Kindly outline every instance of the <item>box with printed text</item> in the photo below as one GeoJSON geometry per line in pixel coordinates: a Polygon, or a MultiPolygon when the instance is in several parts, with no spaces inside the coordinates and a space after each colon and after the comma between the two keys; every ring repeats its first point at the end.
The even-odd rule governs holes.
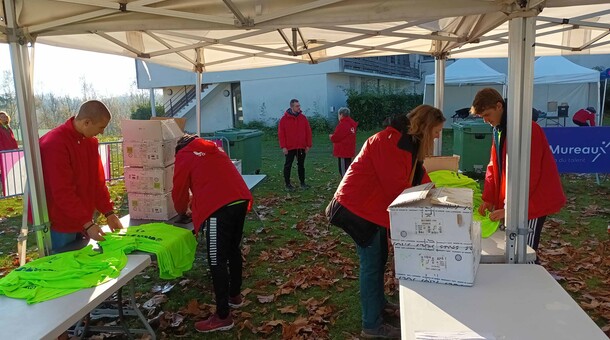
{"type": "Polygon", "coordinates": [[[391,237],[395,252],[395,267],[396,277],[400,279],[442,283],[471,286],[474,282],[480,260],[481,246],[480,224],[472,220],[472,190],[463,188],[433,188],[433,182],[407,189],[400,194],[389,207],[391,230],[391,237]]]}
{"type": "Polygon", "coordinates": [[[128,193],[163,194],[170,192],[173,186],[174,165],[172,164],[164,168],[132,167],[125,167],[124,172],[125,186],[128,193]]]}
{"type": "Polygon", "coordinates": [[[177,215],[174,206],[171,193],[160,195],[128,193],[128,201],[130,217],[132,219],[140,219],[162,221],[166,221],[177,215]]]}

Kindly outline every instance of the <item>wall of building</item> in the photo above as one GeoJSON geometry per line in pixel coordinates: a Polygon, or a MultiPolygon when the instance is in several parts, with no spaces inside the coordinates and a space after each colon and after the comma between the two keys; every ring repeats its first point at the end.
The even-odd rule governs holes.
{"type": "MultiPolygon", "coordinates": [[[[210,133],[219,130],[233,128],[233,122],[232,99],[230,95],[226,97],[222,94],[224,90],[230,90],[230,84],[220,84],[202,100],[201,113],[201,133],[210,133]]],[[[195,113],[197,107],[193,107],[188,113],[183,116],[187,119],[185,130],[192,133],[196,132],[197,121],[195,113]]]]}

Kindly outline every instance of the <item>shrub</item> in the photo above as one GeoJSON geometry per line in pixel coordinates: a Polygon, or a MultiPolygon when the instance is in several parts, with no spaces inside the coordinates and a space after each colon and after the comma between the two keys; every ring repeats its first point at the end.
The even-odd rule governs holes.
{"type": "Polygon", "coordinates": [[[359,124],[359,129],[366,130],[374,130],[380,128],[385,118],[396,114],[408,112],[423,102],[423,96],[418,94],[394,93],[386,94],[388,93],[369,92],[359,93],[350,89],[347,93],[347,104],[351,111],[352,116],[359,124]]]}

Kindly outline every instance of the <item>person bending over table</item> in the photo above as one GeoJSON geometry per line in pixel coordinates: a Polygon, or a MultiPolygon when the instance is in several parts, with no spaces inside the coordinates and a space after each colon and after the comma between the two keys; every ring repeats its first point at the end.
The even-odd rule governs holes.
{"type": "Polygon", "coordinates": [[[69,119],[63,124],[53,129],[40,138],[40,149],[46,199],[51,229],[52,249],[58,249],[84,236],[101,242],[105,234],[100,227],[93,220],[93,214],[97,210],[106,217],[108,226],[113,230],[119,229],[123,227],[119,219],[114,213],[114,207],[107,188],[102,164],[98,149],[98,141],[95,136],[103,133],[111,118],[111,113],[102,102],[95,100],[85,102],[81,105],[77,114],[69,119]]]}
{"type": "Polygon", "coordinates": [[[441,111],[429,105],[420,105],[407,114],[400,114],[391,119],[385,129],[369,138],[346,172],[326,210],[326,214],[331,223],[343,228],[355,241],[360,265],[360,299],[362,310],[362,327],[361,338],[400,338],[400,329],[384,323],[383,312],[385,308],[397,312],[398,305],[388,303],[384,295],[384,274],[388,256],[388,230],[391,226],[387,208],[391,203],[404,189],[430,181],[423,167],[423,159],[433,153],[434,139],[440,136],[445,119],[441,111]]]}
{"type": "MultiPolygon", "coordinates": [[[[483,118],[484,121],[493,127],[493,134],[490,159],[486,172],[482,197],[483,202],[479,207],[479,213],[484,216],[489,211],[489,218],[493,221],[503,220],[505,216],[506,178],[507,134],[507,110],[505,102],[499,92],[492,88],[484,88],[477,93],[473,101],[471,112],[483,118]]],[[[531,139],[530,169],[529,174],[528,224],[529,232],[527,238],[527,244],[535,250],[537,250],[543,225],[547,215],[558,212],[566,203],[566,197],[563,191],[556,163],[543,130],[536,122],[532,122],[531,139]]]]}
{"type": "Polygon", "coordinates": [[[207,256],[212,278],[216,302],[216,312],[208,319],[195,323],[196,330],[200,332],[209,332],[232,329],[234,323],[229,308],[239,308],[243,303],[241,295],[242,273],[242,258],[240,245],[242,237],[245,217],[252,205],[252,195],[244,181],[229,157],[212,142],[187,134],[180,139],[176,147],[176,155],[172,194],[175,209],[180,214],[186,214],[190,206],[195,234],[202,228],[206,229],[207,256]]]}

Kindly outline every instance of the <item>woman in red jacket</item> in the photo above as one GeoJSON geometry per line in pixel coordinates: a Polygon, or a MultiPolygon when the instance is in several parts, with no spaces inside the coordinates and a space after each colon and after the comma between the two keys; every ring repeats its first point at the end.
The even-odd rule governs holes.
{"type": "MultiPolygon", "coordinates": [[[[528,214],[529,233],[527,239],[527,244],[535,250],[537,250],[543,225],[547,215],[558,212],[566,203],[566,197],[563,191],[556,163],[543,130],[536,122],[532,122],[528,214]]],[[[493,140],[491,150],[490,162],[487,168],[482,198],[483,202],[479,208],[480,215],[485,215],[486,211],[490,211],[490,220],[495,221],[504,219],[505,213],[506,181],[506,166],[505,161],[507,153],[507,112],[504,100],[500,94],[494,88],[486,88],[479,91],[474,99],[471,111],[493,127],[493,140]]]]}
{"type": "Polygon", "coordinates": [[[186,214],[190,204],[194,228],[196,233],[203,227],[206,228],[207,256],[212,277],[216,303],[216,313],[206,320],[200,321],[195,324],[196,331],[207,332],[231,329],[234,325],[229,307],[237,308],[242,305],[241,289],[242,279],[242,261],[240,244],[243,232],[245,217],[251,205],[252,196],[246,184],[229,157],[212,142],[190,135],[185,135],[178,142],[176,149],[176,157],[173,181],[172,197],[176,211],[181,214],[186,214]],[[192,192],[192,201],[188,192],[192,192]]]}
{"type": "Polygon", "coordinates": [[[432,154],[434,139],[440,136],[445,119],[441,111],[429,105],[420,105],[407,114],[402,114],[393,118],[385,129],[369,138],[348,169],[326,210],[326,214],[332,223],[344,229],[356,242],[360,265],[360,298],[362,309],[362,337],[400,338],[400,330],[383,322],[382,313],[385,308],[397,309],[395,305],[389,304],[384,295],[384,274],[388,256],[388,230],[390,226],[388,206],[403,190],[412,186],[430,181],[423,167],[423,159],[432,154]]]}
{"type": "Polygon", "coordinates": [[[0,111],[0,151],[5,150],[11,150],[18,149],[18,144],[15,138],[12,130],[10,127],[10,123],[11,119],[5,111],[0,111]]]}
{"type": "Polygon", "coordinates": [[[343,107],[338,110],[338,118],[339,122],[333,134],[328,135],[333,145],[333,156],[338,158],[338,167],[340,176],[343,177],[355,154],[356,146],[356,132],[358,124],[350,116],[350,109],[343,107]]]}

